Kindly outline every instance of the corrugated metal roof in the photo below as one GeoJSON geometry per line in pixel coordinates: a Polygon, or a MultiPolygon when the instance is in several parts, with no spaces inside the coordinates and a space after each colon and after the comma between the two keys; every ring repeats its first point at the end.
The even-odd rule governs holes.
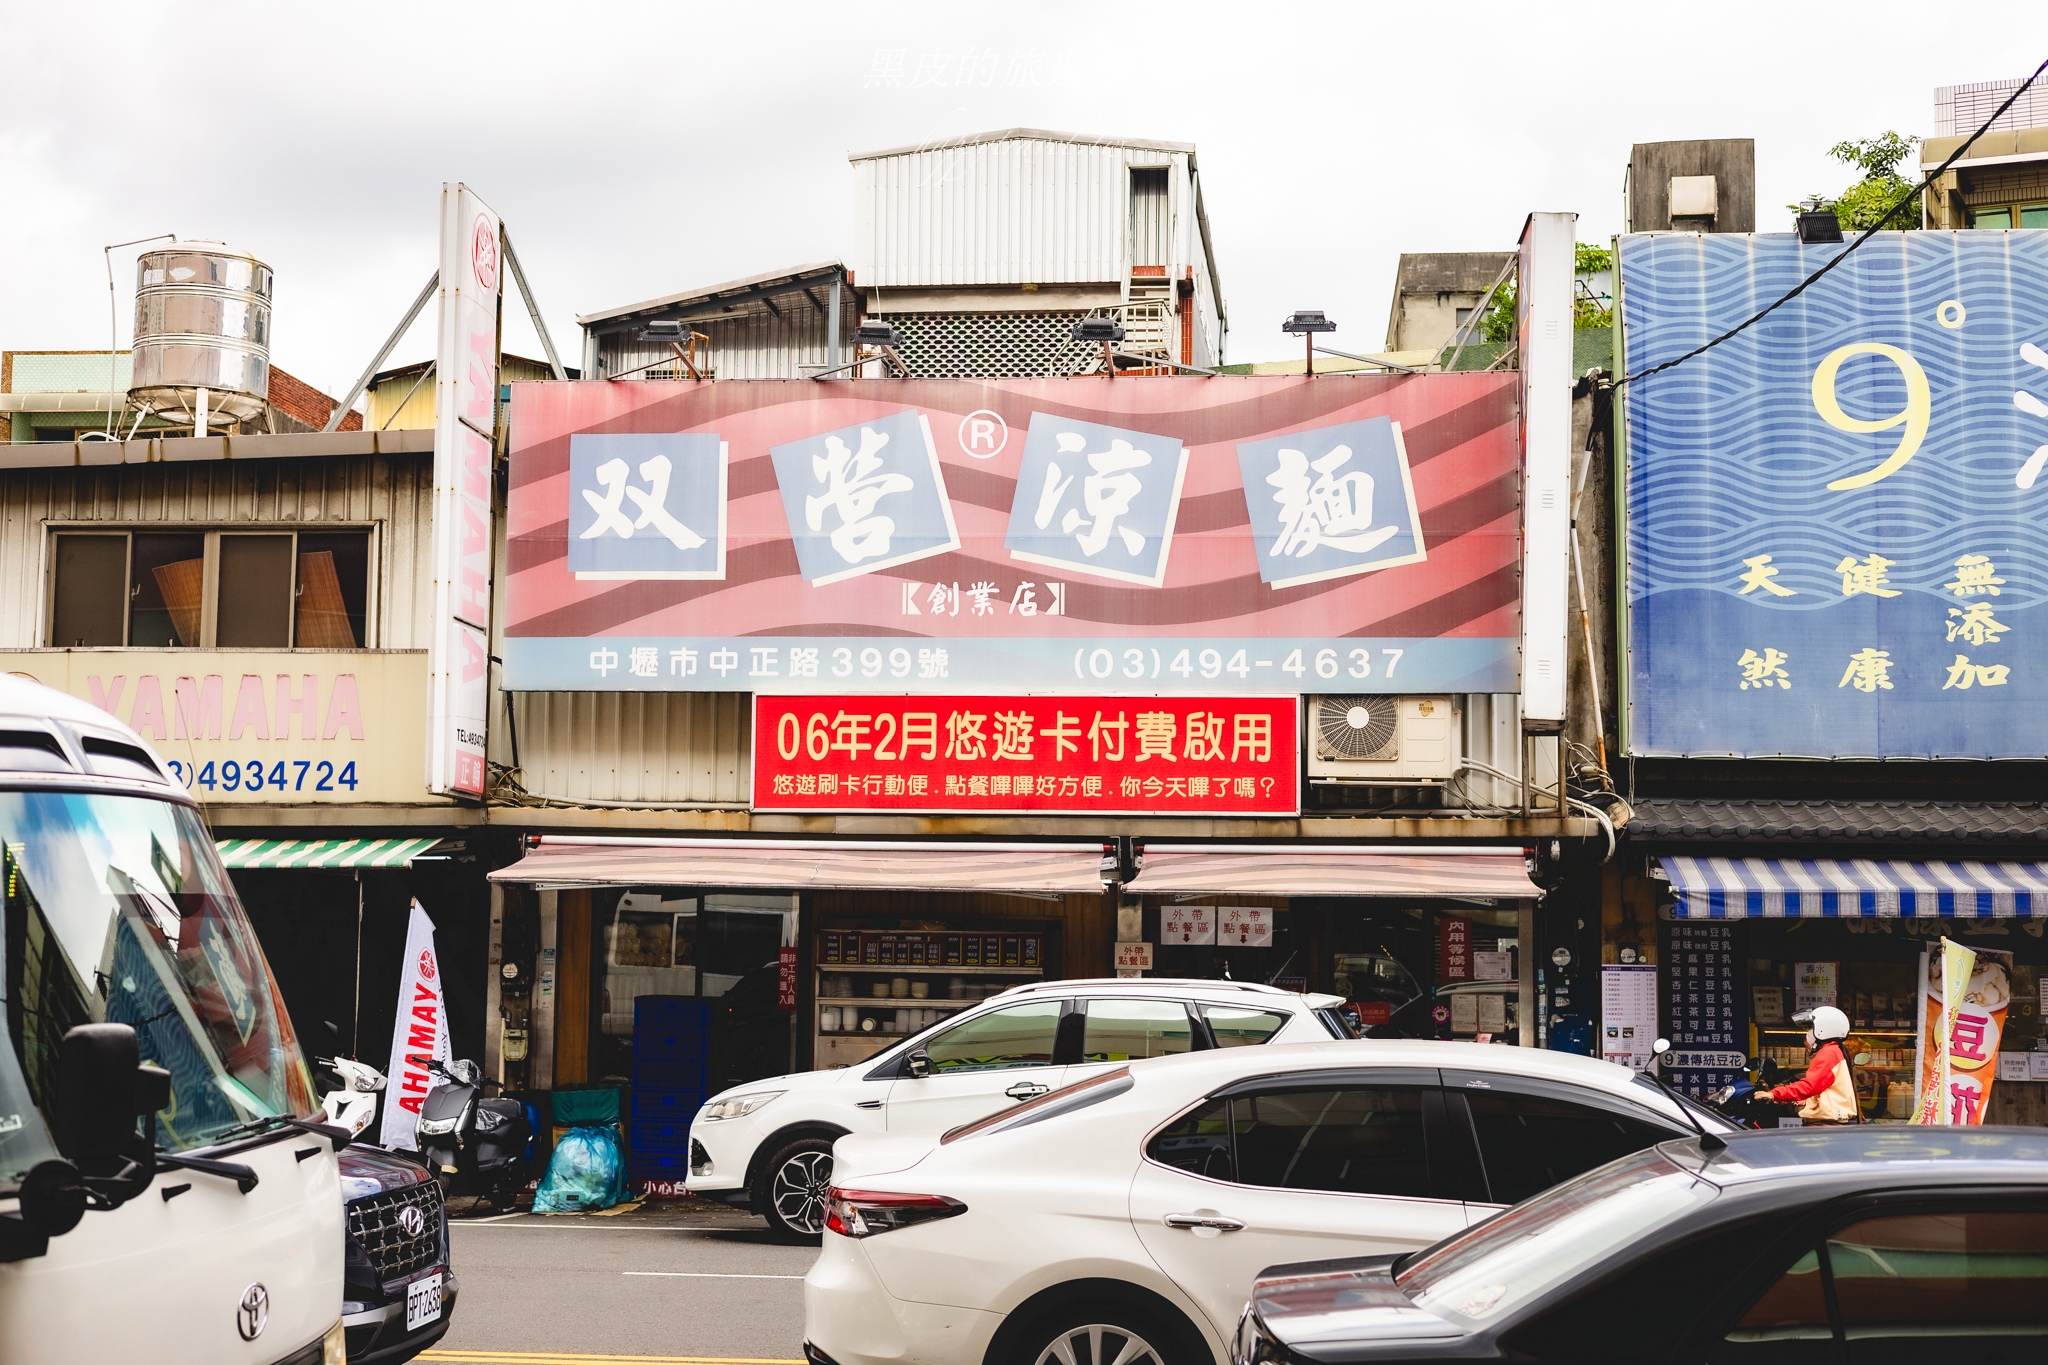
{"type": "Polygon", "coordinates": [[[579,316],[578,325],[588,328],[645,315],[679,316],[685,311],[698,306],[715,304],[734,295],[757,296],[775,291],[776,286],[787,286],[787,292],[795,292],[808,285],[829,282],[832,277],[844,272],[844,264],[835,260],[815,262],[788,269],[770,272],[579,316]]]}
{"type": "Polygon", "coordinates": [[[1016,140],[1056,142],[1087,146],[1129,148],[1185,154],[1193,158],[1196,151],[1195,144],[1064,132],[1051,130],[1018,127],[866,152],[850,153],[848,159],[853,162],[1016,140]]]}

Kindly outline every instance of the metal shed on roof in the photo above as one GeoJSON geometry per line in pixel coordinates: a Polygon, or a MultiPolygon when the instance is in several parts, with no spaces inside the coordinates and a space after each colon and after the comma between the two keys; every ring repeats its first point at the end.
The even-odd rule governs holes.
{"type": "Polygon", "coordinates": [[[1118,282],[1129,272],[1129,173],[1132,169],[1167,168],[1174,232],[1168,264],[1195,264],[1201,276],[1214,277],[1206,212],[1201,200],[1195,144],[1014,128],[932,143],[853,154],[859,248],[856,254],[864,288],[1118,282]]]}

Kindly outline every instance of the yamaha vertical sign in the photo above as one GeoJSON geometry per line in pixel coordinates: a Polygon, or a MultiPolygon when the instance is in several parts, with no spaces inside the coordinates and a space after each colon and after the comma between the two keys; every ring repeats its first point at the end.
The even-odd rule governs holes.
{"type": "Polygon", "coordinates": [[[433,793],[482,797],[484,789],[492,559],[492,483],[494,410],[497,391],[501,265],[500,218],[463,184],[444,185],[441,211],[436,425],[433,507],[434,547],[434,610],[430,654],[428,785],[433,793]]]}

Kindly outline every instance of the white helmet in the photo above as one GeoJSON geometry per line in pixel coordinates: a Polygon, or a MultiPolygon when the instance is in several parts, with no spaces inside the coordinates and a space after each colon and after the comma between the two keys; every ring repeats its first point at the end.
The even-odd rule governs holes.
{"type": "Polygon", "coordinates": [[[1806,1024],[1816,1043],[1847,1038],[1850,1031],[1850,1022],[1847,1015],[1835,1006],[1822,1005],[1794,1016],[1793,1022],[1806,1024]]]}

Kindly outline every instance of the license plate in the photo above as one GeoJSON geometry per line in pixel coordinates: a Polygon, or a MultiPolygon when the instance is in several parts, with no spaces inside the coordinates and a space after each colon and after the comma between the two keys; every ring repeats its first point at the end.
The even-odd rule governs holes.
{"type": "Polygon", "coordinates": [[[410,1332],[423,1325],[439,1320],[443,1307],[443,1272],[436,1272],[408,1284],[406,1303],[406,1330],[410,1332]]]}

